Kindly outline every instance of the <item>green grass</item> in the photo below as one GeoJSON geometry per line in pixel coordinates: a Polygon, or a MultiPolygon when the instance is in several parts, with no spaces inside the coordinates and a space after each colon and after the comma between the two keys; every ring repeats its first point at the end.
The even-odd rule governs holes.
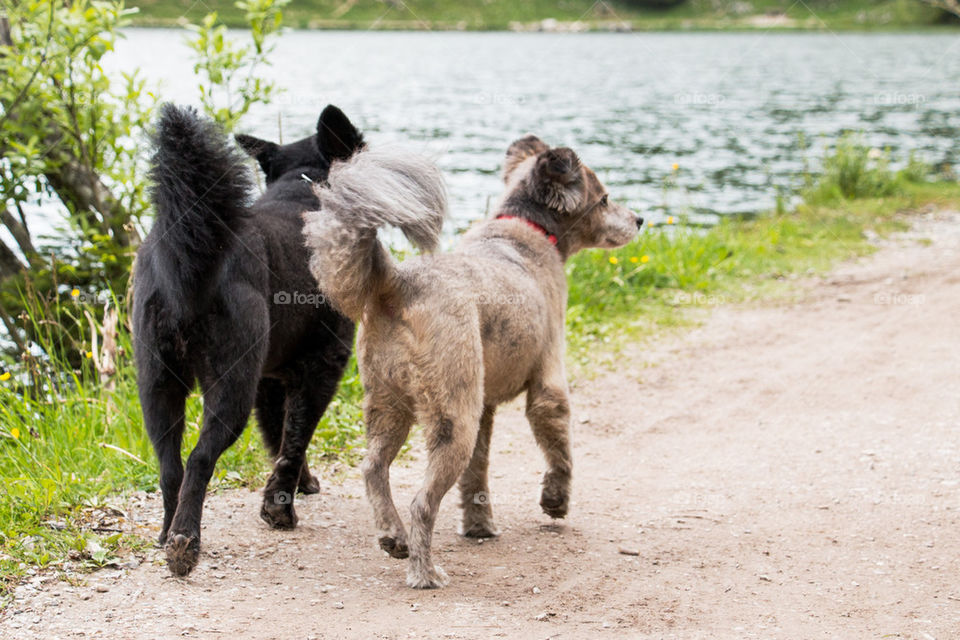
{"type": "MultiPolygon", "coordinates": [[[[72,369],[65,358],[52,362],[36,357],[2,370],[0,377],[0,476],[5,490],[0,494],[0,597],[32,566],[75,571],[98,567],[152,543],[147,539],[102,530],[98,523],[105,514],[115,518],[124,492],[158,490],[158,471],[151,445],[143,428],[127,331],[119,333],[121,352],[112,392],[101,386],[90,357],[77,369],[72,369]]],[[[362,433],[360,408],[361,388],[355,362],[351,361],[338,393],[318,427],[310,453],[313,461],[334,457],[353,462],[362,433]]],[[[270,466],[255,428],[248,428],[219,461],[210,490],[226,487],[263,485],[270,466]]],[[[194,448],[201,424],[202,401],[196,392],[187,401],[184,455],[194,448]]],[[[71,296],[67,292],[57,304],[60,323],[72,317],[83,323],[85,306],[77,303],[75,312],[70,314],[71,296]]],[[[47,323],[30,313],[25,320],[41,326],[47,323]]],[[[36,332],[41,336],[57,334],[52,330],[36,332]]],[[[81,351],[92,348],[88,340],[81,351]]],[[[27,305],[36,312],[39,305],[27,305]]]]}
{"type": "MultiPolygon", "coordinates": [[[[586,372],[596,364],[597,345],[615,346],[619,342],[656,334],[670,328],[687,326],[701,318],[704,310],[719,304],[772,299],[792,290],[791,283],[796,277],[829,269],[840,260],[866,254],[875,248],[867,239],[867,231],[882,235],[907,228],[909,211],[931,204],[942,207],[960,207],[960,184],[951,181],[915,182],[916,163],[896,175],[884,168],[878,177],[872,164],[861,163],[862,176],[844,173],[844,180],[875,185],[876,194],[857,189],[854,197],[844,198],[831,166],[851,152],[842,141],[837,151],[825,160],[826,173],[808,188],[808,200],[791,212],[772,212],[750,220],[725,220],[708,230],[683,226],[681,221],[649,228],[634,242],[620,250],[583,252],[569,261],[567,269],[570,283],[567,324],[569,358],[574,372],[586,372]]],[[[857,152],[865,155],[870,151],[863,147],[857,152]]]]}
{"type": "Polygon", "coordinates": [[[894,173],[889,168],[889,153],[878,149],[871,149],[857,133],[847,133],[840,138],[833,151],[824,159],[822,173],[814,179],[808,175],[807,185],[803,192],[803,200],[810,205],[829,205],[852,199],[884,197],[904,193],[907,184],[922,182],[929,172],[929,168],[912,156],[904,170],[894,173]]]}
{"type": "MultiPolygon", "coordinates": [[[[489,0],[474,2],[446,0],[406,0],[402,2],[385,2],[381,0],[293,0],[284,11],[284,24],[295,28],[398,29],[460,29],[483,30],[508,29],[513,22],[527,24],[550,18],[563,22],[581,21],[596,26],[625,21],[638,30],[704,29],[709,30],[761,29],[913,29],[947,24],[941,13],[917,0],[810,0],[803,4],[784,0],[756,0],[749,2],[734,0],[690,0],[667,8],[643,7],[639,3],[620,0],[597,2],[590,0],[531,1],[489,0]],[[768,13],[784,13],[786,19],[779,23],[770,21],[768,13]]],[[[217,10],[224,22],[232,26],[243,26],[243,13],[229,0],[208,0],[200,4],[189,0],[130,0],[129,5],[141,9],[134,23],[142,25],[175,25],[182,17],[196,22],[210,9],[217,10]]]]}
{"type": "MultiPolygon", "coordinates": [[[[960,207],[960,183],[918,181],[926,171],[915,161],[898,174],[888,170],[885,159],[848,137],[825,159],[823,175],[807,179],[806,202],[790,212],[774,212],[749,220],[726,220],[708,230],[684,226],[682,218],[645,230],[635,242],[619,251],[585,251],[569,261],[568,358],[575,376],[587,375],[616,354],[614,347],[622,341],[648,337],[696,322],[710,306],[731,302],[774,299],[790,292],[793,277],[827,270],[839,260],[871,252],[865,231],[883,234],[905,228],[910,210],[930,204],[941,207],[960,207]]],[[[0,513],[0,597],[34,566],[71,573],[104,565],[151,544],[151,540],[103,529],[102,520],[120,517],[112,508],[123,504],[125,492],[158,490],[157,470],[151,446],[143,430],[132,365],[129,335],[122,327],[119,335],[120,351],[114,391],[103,388],[87,354],[93,348],[87,311],[96,319],[95,309],[76,301],[84,298],[65,290],[51,303],[25,305],[32,311],[23,317],[41,342],[65,335],[88,337],[54,360],[33,356],[3,365],[0,375],[0,513]]],[[[360,402],[362,390],[352,362],[337,396],[322,421],[310,450],[313,461],[338,458],[353,462],[362,440],[360,402]]],[[[219,461],[211,488],[262,485],[270,468],[255,428],[249,428],[219,461]]],[[[201,401],[196,393],[189,399],[184,452],[192,448],[200,429],[201,401]]]]}

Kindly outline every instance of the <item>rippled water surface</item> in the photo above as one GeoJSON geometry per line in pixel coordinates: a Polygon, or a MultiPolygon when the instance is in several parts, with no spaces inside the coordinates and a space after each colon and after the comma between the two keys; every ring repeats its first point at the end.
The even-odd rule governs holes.
{"type": "MultiPolygon", "coordinates": [[[[240,129],[272,140],[278,137],[278,117],[287,142],[311,131],[321,108],[329,102],[341,106],[374,144],[398,142],[434,152],[448,177],[454,217],[460,227],[482,215],[501,188],[498,173],[505,147],[523,132],[535,132],[551,144],[570,144],[620,199],[656,218],[667,205],[670,213],[719,214],[756,211],[772,206],[779,188],[794,186],[807,158],[816,158],[822,145],[845,130],[862,131],[870,144],[890,147],[898,159],[914,150],[929,163],[960,162],[960,38],[950,35],[870,34],[576,34],[328,32],[291,32],[282,38],[266,73],[288,91],[275,103],[253,109],[240,129]]],[[[111,64],[126,69],[140,67],[148,79],[161,79],[160,95],[165,101],[196,102],[195,83],[182,31],[131,30],[111,64]]]]}

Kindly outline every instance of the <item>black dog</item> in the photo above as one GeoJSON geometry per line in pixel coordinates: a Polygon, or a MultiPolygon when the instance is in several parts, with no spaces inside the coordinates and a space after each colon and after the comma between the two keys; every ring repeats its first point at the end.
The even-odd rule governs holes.
{"type": "Polygon", "coordinates": [[[165,519],[160,537],[172,574],[187,575],[199,558],[201,513],[206,489],[219,456],[242,434],[254,405],[266,447],[275,458],[274,470],[265,488],[261,517],[274,528],[293,528],[297,521],[292,501],[297,487],[308,493],[320,490],[306,465],[305,452],[317,424],[335,392],[351,351],[355,325],[323,303],[308,267],[308,254],[302,238],[302,213],[319,207],[310,182],[325,181],[331,161],[347,158],[363,146],[363,138],[339,109],[328,105],[319,118],[316,135],[282,146],[247,136],[236,136],[241,146],[258,161],[266,174],[267,190],[253,205],[248,203],[253,184],[242,157],[219,128],[190,109],[164,105],[157,127],[151,173],[155,224],[139,250],[134,277],[133,329],[139,391],[146,427],[159,460],[165,519]],[[186,397],[197,381],[204,395],[203,427],[184,469],[181,452],[186,397]]]}

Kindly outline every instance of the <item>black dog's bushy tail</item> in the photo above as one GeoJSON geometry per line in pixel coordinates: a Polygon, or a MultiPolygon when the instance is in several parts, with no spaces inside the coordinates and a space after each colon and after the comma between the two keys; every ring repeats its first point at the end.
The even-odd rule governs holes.
{"type": "Polygon", "coordinates": [[[247,216],[247,207],[253,184],[245,164],[245,157],[237,151],[216,123],[199,115],[195,109],[166,104],[161,107],[160,117],[153,138],[155,148],[150,171],[151,183],[150,196],[155,212],[155,246],[162,256],[154,266],[159,269],[159,283],[173,309],[179,309],[178,317],[190,316],[203,306],[218,275],[226,252],[234,244],[247,216]]]}

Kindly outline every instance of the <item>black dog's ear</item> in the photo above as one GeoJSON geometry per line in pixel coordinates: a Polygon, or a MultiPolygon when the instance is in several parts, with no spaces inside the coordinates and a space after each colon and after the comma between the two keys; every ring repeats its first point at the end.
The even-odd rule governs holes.
{"type": "Polygon", "coordinates": [[[503,173],[503,177],[504,181],[508,180],[509,176],[518,165],[528,158],[539,154],[549,150],[549,146],[547,145],[535,135],[527,134],[527,135],[514,141],[507,149],[503,173]]]}
{"type": "Polygon", "coordinates": [[[345,160],[350,157],[364,145],[363,136],[352,124],[344,113],[334,105],[328,105],[320,115],[317,125],[317,143],[319,151],[329,160],[345,160]]]}
{"type": "Polygon", "coordinates": [[[270,175],[270,166],[279,148],[277,144],[248,135],[242,134],[236,134],[235,139],[244,152],[258,161],[265,174],[270,175]]]}
{"type": "Polygon", "coordinates": [[[583,195],[583,182],[580,160],[572,149],[564,147],[551,149],[539,155],[533,173],[535,187],[543,203],[552,209],[566,213],[572,212],[580,205],[583,195]]]}

